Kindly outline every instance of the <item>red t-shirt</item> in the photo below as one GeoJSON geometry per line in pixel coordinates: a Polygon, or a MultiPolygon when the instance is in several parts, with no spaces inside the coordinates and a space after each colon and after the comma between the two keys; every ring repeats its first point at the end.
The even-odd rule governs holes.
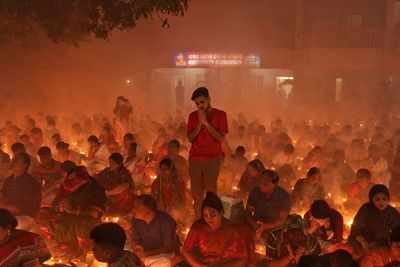
{"type": "MultiPolygon", "coordinates": [[[[198,135],[192,142],[192,146],[190,151],[190,155],[193,159],[198,160],[209,160],[217,158],[222,155],[222,147],[220,143],[211,135],[205,127],[202,127],[198,135]]],[[[227,116],[225,112],[217,109],[213,109],[207,116],[207,121],[219,132],[224,134],[228,133],[228,127],[227,116]]],[[[193,111],[189,116],[187,127],[187,134],[189,134],[196,128],[199,123],[198,116],[198,111],[193,111]]]]}

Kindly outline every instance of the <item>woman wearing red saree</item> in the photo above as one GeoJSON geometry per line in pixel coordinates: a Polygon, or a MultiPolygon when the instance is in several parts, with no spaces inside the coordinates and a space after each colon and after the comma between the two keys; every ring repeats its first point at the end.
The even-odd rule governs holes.
{"type": "Polygon", "coordinates": [[[5,267],[27,266],[31,267],[42,266],[39,265],[51,257],[50,253],[47,248],[45,243],[41,237],[36,234],[30,232],[14,229],[17,225],[17,220],[12,216],[10,212],[4,209],[0,209],[0,266],[5,267]]]}
{"type": "Polygon", "coordinates": [[[227,266],[232,267],[245,267],[251,265],[252,261],[252,257],[254,250],[254,244],[250,234],[244,225],[233,223],[222,216],[223,212],[223,206],[221,201],[216,194],[209,192],[203,202],[202,207],[202,218],[194,223],[190,230],[183,247],[183,255],[187,263],[183,264],[182,266],[188,265],[193,267],[214,266],[223,267],[227,266]]]}
{"type": "Polygon", "coordinates": [[[78,247],[83,248],[89,238],[89,231],[100,223],[101,218],[104,214],[106,202],[106,196],[103,188],[94,178],[90,177],[84,167],[78,166],[71,170],[68,175],[52,203],[52,208],[43,208],[41,212],[41,220],[54,238],[57,243],[63,244],[66,249],[72,249],[74,252],[78,247]]]}
{"type": "Polygon", "coordinates": [[[119,153],[113,153],[109,158],[109,167],[108,167],[95,176],[97,180],[103,187],[106,191],[107,198],[107,202],[106,211],[107,215],[114,216],[123,217],[127,215],[133,208],[134,196],[134,182],[128,169],[124,167],[123,160],[123,156],[119,153]]]}
{"type": "Polygon", "coordinates": [[[164,158],[159,165],[159,174],[157,178],[153,182],[151,190],[151,194],[157,201],[158,206],[161,210],[168,211],[172,208],[185,203],[186,199],[186,185],[183,179],[177,175],[177,171],[174,164],[172,160],[168,158],[164,158]]]}

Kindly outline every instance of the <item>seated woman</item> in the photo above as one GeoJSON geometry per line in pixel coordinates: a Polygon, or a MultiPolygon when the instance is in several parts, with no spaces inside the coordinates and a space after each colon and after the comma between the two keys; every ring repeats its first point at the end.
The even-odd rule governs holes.
{"type": "Polygon", "coordinates": [[[331,209],[327,202],[323,200],[317,200],[313,202],[310,210],[306,213],[304,217],[308,225],[308,233],[314,237],[318,239],[324,252],[329,252],[334,249],[336,245],[340,244],[343,240],[343,217],[337,210],[331,209]]]}
{"type": "Polygon", "coordinates": [[[123,156],[119,153],[113,153],[109,158],[109,167],[108,167],[95,176],[97,180],[103,187],[106,191],[107,199],[106,214],[112,216],[120,216],[122,217],[126,215],[131,211],[133,207],[134,195],[134,190],[135,186],[130,173],[127,168],[124,167],[123,162],[123,156]]]}
{"type": "Polygon", "coordinates": [[[152,184],[151,195],[157,200],[158,206],[161,210],[167,211],[171,208],[180,204],[185,204],[186,198],[186,185],[184,181],[181,177],[178,177],[177,171],[174,164],[172,160],[168,158],[164,158],[159,165],[159,174],[152,184]]]}
{"type": "Polygon", "coordinates": [[[240,191],[238,192],[237,196],[244,199],[247,199],[249,194],[253,189],[259,185],[259,179],[262,173],[265,169],[264,165],[263,164],[260,159],[256,159],[251,161],[246,165],[246,169],[245,171],[242,175],[238,186],[240,191]]]}
{"type": "Polygon", "coordinates": [[[389,243],[390,230],[400,224],[400,213],[393,207],[389,205],[390,195],[388,188],[385,185],[379,184],[372,187],[369,193],[369,202],[364,204],[359,210],[356,215],[353,222],[350,235],[348,239],[351,246],[355,253],[359,253],[363,249],[367,249],[374,245],[380,245],[389,243]]]}
{"type": "Polygon", "coordinates": [[[393,262],[400,262],[400,225],[395,227],[395,228],[391,230],[390,239],[390,243],[378,247],[374,249],[362,258],[360,266],[363,267],[370,267],[385,266],[393,262]]]}
{"type": "Polygon", "coordinates": [[[252,263],[252,256],[254,252],[254,244],[250,234],[244,225],[232,223],[227,219],[223,217],[223,204],[216,194],[208,192],[203,202],[201,211],[202,213],[202,219],[200,219],[193,224],[185,241],[182,252],[186,262],[179,266],[187,266],[187,264],[194,267],[207,266],[227,266],[232,267],[241,266],[239,267],[248,266],[252,263]]]}
{"type": "Polygon", "coordinates": [[[100,142],[96,136],[93,135],[88,138],[89,147],[88,156],[84,161],[83,163],[87,166],[89,173],[93,175],[96,174],[108,166],[108,159],[110,155],[110,153],[107,147],[104,143],[100,143],[100,142]]]}
{"type": "Polygon", "coordinates": [[[132,143],[127,146],[127,152],[126,150],[127,155],[125,161],[124,160],[124,165],[133,175],[135,172],[136,167],[136,163],[139,159],[139,156],[137,152],[137,143],[132,143]]]}
{"type": "Polygon", "coordinates": [[[159,165],[159,174],[152,184],[151,190],[151,194],[157,201],[157,205],[161,211],[166,211],[178,224],[186,227],[190,226],[191,221],[189,216],[187,216],[188,212],[189,212],[187,208],[189,206],[186,188],[186,183],[182,178],[178,176],[176,168],[174,162],[168,158],[164,158],[159,165]]]}
{"type": "Polygon", "coordinates": [[[354,208],[358,209],[360,207],[365,203],[368,202],[369,194],[369,192],[374,185],[375,185],[371,180],[371,172],[367,169],[359,169],[356,174],[356,176],[357,180],[353,183],[350,186],[347,193],[348,195],[348,203],[347,203],[349,208],[354,208]]]}
{"type": "Polygon", "coordinates": [[[104,213],[107,199],[103,188],[94,178],[90,177],[85,168],[80,166],[72,168],[52,203],[51,208],[43,208],[41,211],[41,220],[48,229],[51,235],[53,235],[57,243],[64,244],[66,248],[74,250],[79,246],[84,247],[89,238],[89,231],[94,227],[99,224],[104,213]]]}
{"type": "Polygon", "coordinates": [[[0,209],[0,266],[4,267],[27,266],[38,266],[51,257],[50,252],[49,252],[43,239],[39,235],[29,232],[15,229],[18,223],[15,217],[8,211],[4,209],[0,209]]]}

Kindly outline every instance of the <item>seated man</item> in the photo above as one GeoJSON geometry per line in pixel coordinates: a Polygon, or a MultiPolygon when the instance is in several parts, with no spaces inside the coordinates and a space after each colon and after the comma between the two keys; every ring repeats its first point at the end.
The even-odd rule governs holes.
{"type": "Polygon", "coordinates": [[[335,246],[343,241],[343,217],[337,210],[331,209],[329,205],[323,200],[316,200],[312,205],[310,211],[307,212],[304,217],[308,225],[308,233],[319,240],[323,248],[326,252],[330,252],[335,246]]]}
{"type": "Polygon", "coordinates": [[[126,235],[122,227],[117,224],[113,223],[106,223],[98,226],[91,230],[90,237],[93,242],[93,254],[97,261],[107,263],[111,267],[144,267],[144,265],[138,257],[132,252],[124,249],[126,241],[126,235]]]}
{"type": "Polygon", "coordinates": [[[6,180],[1,190],[0,204],[0,208],[7,209],[17,218],[20,230],[29,230],[34,222],[34,219],[40,207],[41,197],[41,189],[40,185],[27,171],[30,165],[30,158],[28,154],[24,153],[20,153],[15,156],[11,164],[11,169],[12,175],[8,178],[6,180]]]}
{"type": "Polygon", "coordinates": [[[275,229],[268,235],[266,245],[266,254],[269,267],[276,267],[295,266],[303,255],[319,255],[321,251],[319,243],[316,239],[309,235],[306,222],[298,215],[289,215],[286,221],[282,226],[275,229]]]}
{"type": "MultiPolygon", "coordinates": [[[[18,154],[23,153],[27,153],[26,150],[25,146],[21,143],[17,142],[12,145],[11,148],[13,154],[13,158],[17,156],[18,154]]],[[[36,170],[39,163],[37,159],[28,153],[28,154],[30,158],[30,166],[28,171],[32,173],[32,172],[36,170]]]]}
{"type": "Polygon", "coordinates": [[[61,183],[61,163],[53,159],[52,153],[49,147],[41,147],[38,151],[38,155],[40,160],[40,164],[34,172],[33,175],[38,181],[42,186],[42,193],[43,197],[49,196],[52,192],[55,194],[59,187],[61,183]]]}
{"type": "Polygon", "coordinates": [[[320,169],[316,167],[311,167],[307,173],[306,178],[298,180],[295,185],[292,194],[293,207],[300,209],[304,207],[308,207],[316,200],[320,200],[325,198],[325,194],[324,189],[321,182],[321,173],[320,169]]]}
{"type": "Polygon", "coordinates": [[[250,193],[247,204],[246,211],[246,220],[256,232],[257,239],[261,237],[265,238],[269,231],[283,224],[285,221],[291,209],[291,201],[289,193],[278,185],[279,179],[278,175],[273,170],[265,170],[260,177],[260,184],[250,193]]]}
{"type": "Polygon", "coordinates": [[[132,223],[132,241],[133,251],[139,256],[146,266],[169,267],[171,266],[171,260],[174,256],[174,252],[177,247],[176,224],[175,222],[167,213],[157,210],[157,203],[155,199],[148,195],[140,195],[135,203],[134,209],[135,217],[132,223]]]}

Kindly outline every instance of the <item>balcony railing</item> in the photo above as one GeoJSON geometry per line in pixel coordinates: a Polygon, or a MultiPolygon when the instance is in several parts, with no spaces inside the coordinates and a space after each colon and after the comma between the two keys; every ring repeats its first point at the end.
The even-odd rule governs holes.
{"type": "Polygon", "coordinates": [[[318,29],[306,30],[304,33],[304,48],[374,48],[376,49],[383,48],[384,44],[384,31],[380,29],[350,29],[318,29]]]}

